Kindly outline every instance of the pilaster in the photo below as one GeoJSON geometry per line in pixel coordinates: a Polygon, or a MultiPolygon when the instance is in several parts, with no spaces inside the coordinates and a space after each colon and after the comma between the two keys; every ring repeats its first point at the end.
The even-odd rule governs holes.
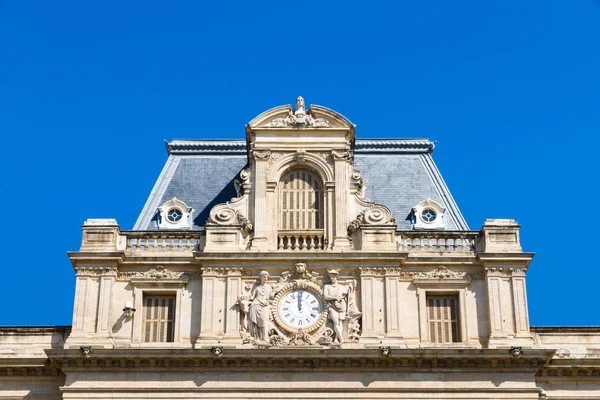
{"type": "Polygon", "coordinates": [[[267,194],[266,190],[268,159],[271,151],[267,150],[255,151],[251,152],[254,159],[255,179],[253,187],[254,191],[254,235],[252,241],[252,250],[266,250],[267,245],[267,194]]]}
{"type": "Polygon", "coordinates": [[[348,202],[349,198],[348,189],[348,167],[351,156],[348,151],[331,151],[334,160],[335,178],[335,236],[333,246],[334,250],[350,249],[350,242],[347,233],[347,228],[349,223],[348,216],[348,202]]]}

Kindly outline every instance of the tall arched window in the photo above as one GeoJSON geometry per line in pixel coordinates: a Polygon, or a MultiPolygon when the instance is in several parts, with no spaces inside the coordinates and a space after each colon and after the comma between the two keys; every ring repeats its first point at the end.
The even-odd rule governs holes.
{"type": "Polygon", "coordinates": [[[323,183],[319,176],[313,172],[305,169],[295,169],[282,176],[279,188],[279,216],[278,248],[282,250],[301,250],[324,249],[325,244],[324,231],[324,200],[323,183]]]}
{"type": "Polygon", "coordinates": [[[323,185],[322,181],[318,175],[311,171],[303,169],[294,169],[283,176],[280,183],[280,213],[279,230],[286,230],[300,231],[313,230],[323,230],[323,208],[324,198],[323,185]]]}

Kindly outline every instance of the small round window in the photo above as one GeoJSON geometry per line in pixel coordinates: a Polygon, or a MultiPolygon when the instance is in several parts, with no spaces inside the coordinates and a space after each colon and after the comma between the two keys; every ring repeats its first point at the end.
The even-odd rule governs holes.
{"type": "Polygon", "coordinates": [[[430,223],[434,222],[437,216],[435,211],[431,209],[426,209],[421,212],[421,217],[425,222],[430,223]]]}
{"type": "Polygon", "coordinates": [[[167,220],[172,223],[176,223],[180,221],[183,215],[182,211],[177,208],[173,208],[168,211],[167,216],[167,220]]]}

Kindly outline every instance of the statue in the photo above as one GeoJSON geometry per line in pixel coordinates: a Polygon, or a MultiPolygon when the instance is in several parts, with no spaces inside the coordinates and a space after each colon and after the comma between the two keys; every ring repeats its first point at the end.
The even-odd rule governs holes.
{"type": "Polygon", "coordinates": [[[296,109],[295,113],[298,114],[298,113],[303,114],[305,111],[305,104],[304,100],[302,96],[298,96],[297,100],[296,101],[296,109]]]}
{"type": "Polygon", "coordinates": [[[248,301],[250,302],[248,320],[248,332],[256,341],[268,343],[269,341],[269,327],[270,309],[269,302],[272,296],[272,290],[270,286],[267,282],[269,275],[268,271],[261,271],[259,276],[260,284],[254,287],[251,295],[248,301]]]}
{"type": "Polygon", "coordinates": [[[342,343],[349,338],[353,339],[357,337],[358,330],[357,325],[358,318],[361,314],[356,307],[354,292],[357,284],[353,281],[347,284],[338,283],[339,271],[334,269],[328,271],[331,283],[324,286],[324,298],[328,304],[328,318],[333,325],[335,336],[338,342],[342,343]]]}

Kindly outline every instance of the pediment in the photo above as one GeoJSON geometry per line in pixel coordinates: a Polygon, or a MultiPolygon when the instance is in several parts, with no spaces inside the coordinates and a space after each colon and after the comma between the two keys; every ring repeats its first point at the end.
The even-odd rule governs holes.
{"type": "Polygon", "coordinates": [[[324,129],[347,130],[354,131],[355,125],[341,114],[333,110],[317,105],[312,105],[306,110],[303,99],[300,95],[297,99],[295,109],[290,105],[284,105],[272,108],[262,113],[253,119],[247,126],[250,130],[263,129],[274,130],[307,129],[324,129]]]}

